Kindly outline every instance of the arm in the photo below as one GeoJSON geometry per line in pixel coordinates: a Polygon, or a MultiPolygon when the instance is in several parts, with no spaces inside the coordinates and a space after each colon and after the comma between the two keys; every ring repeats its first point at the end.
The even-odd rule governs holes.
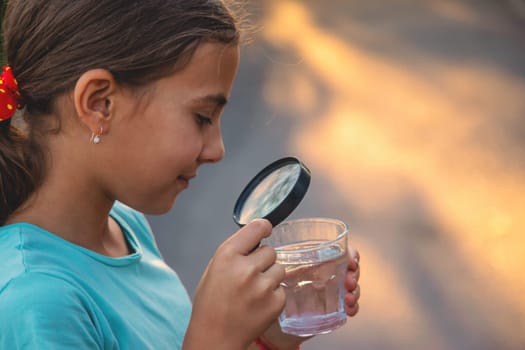
{"type": "MultiPolygon", "coordinates": [[[[252,343],[248,349],[249,350],[280,350],[265,337],[261,336],[262,337],[257,338],[254,343],[252,343]]],[[[282,349],[287,349],[300,350],[300,343],[297,343],[297,345],[292,345],[292,343],[290,343],[290,347],[287,347],[281,346],[282,349]]]]}
{"type": "Polygon", "coordinates": [[[255,348],[255,349],[260,350],[295,350],[300,349],[301,344],[312,337],[300,337],[287,334],[282,332],[277,320],[272,323],[272,324],[264,333],[259,339],[263,345],[255,348]]]}

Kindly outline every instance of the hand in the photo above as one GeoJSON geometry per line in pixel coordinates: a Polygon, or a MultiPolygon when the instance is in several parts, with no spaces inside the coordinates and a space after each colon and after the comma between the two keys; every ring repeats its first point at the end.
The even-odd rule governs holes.
{"type": "Polygon", "coordinates": [[[246,349],[253,339],[264,332],[278,316],[284,307],[285,293],[280,285],[285,275],[284,268],[276,263],[276,253],[270,246],[262,246],[252,252],[257,243],[270,234],[272,227],[268,221],[259,219],[252,222],[241,229],[222,244],[217,250],[210,262],[197,288],[190,322],[184,343],[183,349],[246,349]]]}
{"type": "Polygon", "coordinates": [[[360,256],[359,252],[349,245],[348,248],[348,254],[349,260],[345,283],[345,287],[347,291],[344,298],[345,306],[345,310],[348,316],[353,317],[358,313],[359,309],[360,288],[359,284],[360,272],[360,266],[359,264],[360,256]]]}
{"type": "MultiPolygon", "coordinates": [[[[345,278],[345,287],[347,291],[344,296],[345,310],[346,314],[351,317],[355,316],[359,310],[360,287],[358,283],[360,276],[360,270],[359,261],[360,257],[359,252],[349,245],[348,248],[348,263],[347,272],[345,278]]],[[[295,349],[303,342],[311,338],[312,337],[299,337],[283,333],[281,330],[277,320],[275,320],[270,327],[265,332],[263,336],[280,350],[295,349]]]]}

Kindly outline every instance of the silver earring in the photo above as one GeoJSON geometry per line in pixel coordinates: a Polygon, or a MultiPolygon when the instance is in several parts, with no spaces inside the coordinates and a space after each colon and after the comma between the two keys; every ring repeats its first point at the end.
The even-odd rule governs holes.
{"type": "Polygon", "coordinates": [[[103,131],[103,127],[101,125],[100,129],[99,134],[92,133],[91,138],[91,142],[96,145],[100,143],[101,141],[101,135],[103,131]]]}
{"type": "Polygon", "coordinates": [[[101,139],[99,135],[93,135],[92,138],[92,143],[95,144],[95,145],[100,143],[101,139]]]}

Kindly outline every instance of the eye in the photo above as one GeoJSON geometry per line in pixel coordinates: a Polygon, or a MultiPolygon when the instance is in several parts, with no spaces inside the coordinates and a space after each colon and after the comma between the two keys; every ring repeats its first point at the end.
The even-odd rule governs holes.
{"type": "Polygon", "coordinates": [[[212,125],[212,119],[204,115],[200,114],[196,113],[198,114],[195,114],[197,119],[197,123],[201,126],[212,125]]]}

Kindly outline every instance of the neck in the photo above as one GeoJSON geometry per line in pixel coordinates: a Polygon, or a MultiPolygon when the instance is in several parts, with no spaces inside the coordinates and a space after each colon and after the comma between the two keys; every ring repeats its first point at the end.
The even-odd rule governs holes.
{"type": "Polygon", "coordinates": [[[8,219],[7,223],[26,222],[36,225],[73,243],[101,254],[114,257],[129,254],[128,247],[122,231],[117,223],[108,216],[115,200],[109,193],[95,170],[104,165],[97,164],[97,157],[92,153],[94,149],[85,140],[85,130],[77,123],[68,118],[62,118],[61,125],[62,129],[59,134],[49,135],[44,142],[49,155],[47,162],[47,172],[42,184],[25,204],[8,219]]]}
{"type": "Polygon", "coordinates": [[[122,232],[117,223],[108,216],[114,201],[103,193],[94,190],[86,183],[82,184],[77,181],[65,180],[52,172],[48,174],[47,179],[25,204],[8,219],[7,224],[22,222],[31,223],[57,235],[66,240],[83,247],[104,255],[115,257],[129,254],[126,242],[122,232]]]}

